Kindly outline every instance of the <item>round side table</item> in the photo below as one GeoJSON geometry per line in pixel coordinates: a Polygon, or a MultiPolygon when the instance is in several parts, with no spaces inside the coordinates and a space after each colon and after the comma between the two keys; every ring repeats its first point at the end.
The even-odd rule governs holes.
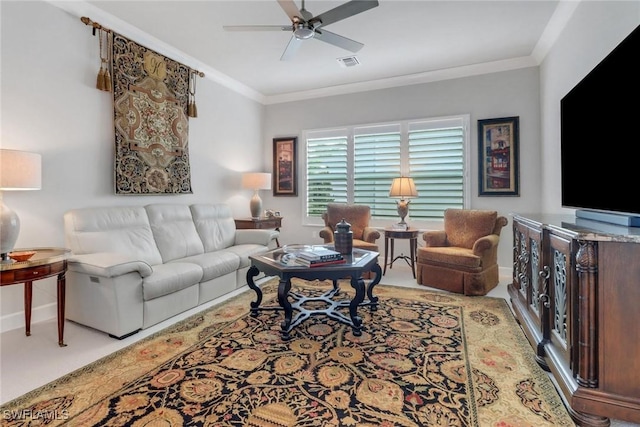
{"type": "Polygon", "coordinates": [[[58,326],[58,346],[65,346],[63,338],[64,332],[65,310],[65,276],[67,269],[67,259],[70,253],[70,249],[60,248],[27,248],[25,249],[16,249],[15,252],[22,251],[35,251],[34,257],[22,262],[11,261],[0,263],[0,286],[24,283],[25,335],[30,336],[31,311],[32,301],[32,282],[57,275],[57,304],[58,326]]]}
{"type": "Polygon", "coordinates": [[[399,259],[404,259],[412,269],[414,280],[416,277],[415,265],[417,253],[417,241],[419,230],[412,228],[405,230],[390,228],[384,228],[385,244],[385,258],[383,276],[386,272],[387,264],[390,270],[394,262],[399,259]],[[394,258],[394,243],[395,239],[409,239],[410,252],[409,256],[402,254],[394,258]],[[389,241],[391,246],[389,252],[389,241]]]}

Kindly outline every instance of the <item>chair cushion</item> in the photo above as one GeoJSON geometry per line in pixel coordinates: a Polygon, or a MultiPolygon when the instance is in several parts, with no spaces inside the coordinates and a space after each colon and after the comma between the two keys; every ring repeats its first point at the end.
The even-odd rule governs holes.
{"type": "Polygon", "coordinates": [[[454,269],[458,269],[472,271],[481,268],[481,258],[473,254],[472,250],[459,247],[429,247],[427,248],[419,248],[418,253],[418,264],[436,264],[442,266],[448,266],[454,269]]]}
{"type": "Polygon", "coordinates": [[[372,251],[377,252],[379,252],[378,247],[376,244],[366,242],[358,239],[354,239],[353,242],[353,248],[355,248],[372,251]]]}
{"type": "Polygon", "coordinates": [[[476,240],[482,237],[492,234],[496,223],[497,215],[497,211],[477,210],[447,209],[444,214],[444,227],[449,245],[459,247],[471,249],[476,240]]]}

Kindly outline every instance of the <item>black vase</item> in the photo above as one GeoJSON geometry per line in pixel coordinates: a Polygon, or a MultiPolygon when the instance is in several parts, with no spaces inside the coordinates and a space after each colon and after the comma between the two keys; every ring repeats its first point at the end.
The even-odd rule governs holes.
{"type": "Polygon", "coordinates": [[[345,221],[344,219],[336,225],[336,230],[334,233],[334,238],[335,250],[344,255],[351,255],[353,248],[353,233],[350,229],[350,224],[345,221]]]}

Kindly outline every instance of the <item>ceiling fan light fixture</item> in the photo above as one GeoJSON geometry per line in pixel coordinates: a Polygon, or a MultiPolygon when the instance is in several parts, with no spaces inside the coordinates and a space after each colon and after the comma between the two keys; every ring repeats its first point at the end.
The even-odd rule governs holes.
{"type": "Polygon", "coordinates": [[[295,29],[293,33],[296,38],[298,39],[305,40],[313,37],[314,35],[314,31],[313,29],[306,26],[302,23],[299,23],[295,29]]]}

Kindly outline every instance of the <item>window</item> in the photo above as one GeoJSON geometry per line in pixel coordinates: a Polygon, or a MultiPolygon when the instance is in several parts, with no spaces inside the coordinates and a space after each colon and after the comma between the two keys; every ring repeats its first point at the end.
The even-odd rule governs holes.
{"type": "Polygon", "coordinates": [[[401,175],[413,177],[419,196],[411,201],[409,217],[414,220],[437,220],[442,218],[444,209],[451,207],[461,208],[467,205],[469,182],[467,161],[469,116],[453,117],[372,125],[353,126],[344,128],[306,131],[303,136],[306,165],[306,178],[303,189],[306,199],[306,218],[320,218],[328,202],[365,204],[371,207],[372,217],[382,219],[397,218],[396,201],[388,196],[392,179],[401,175]]]}

